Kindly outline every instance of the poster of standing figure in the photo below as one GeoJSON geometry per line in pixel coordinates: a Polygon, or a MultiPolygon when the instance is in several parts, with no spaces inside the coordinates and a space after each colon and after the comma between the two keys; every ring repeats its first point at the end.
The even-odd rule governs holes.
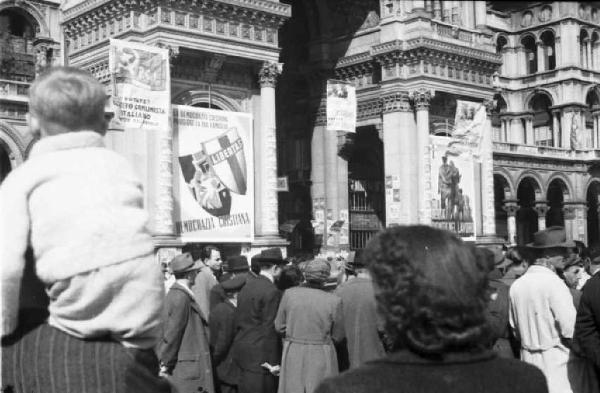
{"type": "Polygon", "coordinates": [[[253,241],[254,215],[252,118],[250,114],[184,106],[173,106],[174,139],[177,159],[174,163],[174,172],[176,177],[175,194],[175,221],[177,233],[185,241],[248,242],[253,241]]]}
{"type": "Polygon", "coordinates": [[[431,145],[432,191],[433,198],[432,205],[432,226],[448,230],[455,233],[465,240],[475,240],[475,235],[475,189],[474,184],[475,168],[471,153],[459,153],[449,150],[448,146],[453,138],[437,136],[430,136],[431,145]]]}

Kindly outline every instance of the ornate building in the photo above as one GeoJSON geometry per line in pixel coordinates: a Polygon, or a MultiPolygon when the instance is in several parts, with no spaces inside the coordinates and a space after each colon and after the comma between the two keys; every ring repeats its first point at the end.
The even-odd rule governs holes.
{"type": "MultiPolygon", "coordinates": [[[[590,244],[600,243],[599,200],[600,98],[598,89],[600,58],[600,4],[593,2],[513,2],[422,0],[285,0],[187,0],[181,1],[71,0],[59,7],[58,1],[13,0],[0,4],[0,157],[2,177],[25,158],[32,142],[23,130],[27,88],[34,75],[49,64],[64,63],[89,69],[101,82],[109,81],[107,52],[108,38],[126,39],[169,48],[172,54],[172,102],[252,113],[255,118],[257,247],[281,244],[280,234],[290,240],[292,253],[322,245],[331,248],[361,248],[378,229],[394,223],[431,223],[431,165],[427,158],[428,136],[452,133],[457,99],[483,102],[488,112],[487,136],[491,151],[482,161],[477,206],[477,238],[503,237],[512,243],[527,243],[535,231],[549,225],[565,225],[571,238],[590,244]],[[348,81],[356,85],[358,105],[357,133],[339,134],[325,131],[325,85],[327,78],[348,81]],[[325,231],[314,236],[313,225],[317,208],[325,212],[325,231]],[[276,194],[276,174],[289,177],[289,192],[276,194]],[[349,238],[344,240],[331,224],[349,221],[349,238]],[[387,188],[387,180],[400,183],[399,195],[392,195],[387,188]],[[284,63],[280,77],[277,64],[284,63]]],[[[128,135],[113,127],[106,138],[108,145],[133,159],[145,180],[159,245],[175,244],[169,219],[172,210],[169,136],[128,135]]]]}

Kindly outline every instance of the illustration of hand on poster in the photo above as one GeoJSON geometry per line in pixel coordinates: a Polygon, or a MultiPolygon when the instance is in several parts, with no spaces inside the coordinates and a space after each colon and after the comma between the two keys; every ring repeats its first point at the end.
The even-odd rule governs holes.
{"type": "Polygon", "coordinates": [[[252,118],[249,114],[183,106],[174,106],[174,135],[177,157],[174,172],[178,173],[176,189],[176,228],[183,239],[190,241],[249,242],[253,240],[254,216],[252,118]]]}

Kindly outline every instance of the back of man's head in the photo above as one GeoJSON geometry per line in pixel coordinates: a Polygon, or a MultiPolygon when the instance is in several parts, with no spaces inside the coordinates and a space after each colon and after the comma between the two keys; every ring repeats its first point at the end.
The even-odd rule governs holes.
{"type": "Polygon", "coordinates": [[[29,96],[29,111],[32,118],[29,124],[37,122],[36,126],[43,130],[46,135],[50,135],[87,130],[105,134],[107,123],[104,110],[107,98],[104,87],[89,73],[80,69],[71,67],[55,67],[50,69],[35,80],[30,89],[29,96]]]}

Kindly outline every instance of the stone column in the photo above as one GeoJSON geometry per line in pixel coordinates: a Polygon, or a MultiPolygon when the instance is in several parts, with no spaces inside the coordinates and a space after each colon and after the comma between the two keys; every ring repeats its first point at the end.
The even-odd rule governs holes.
{"type": "Polygon", "coordinates": [[[519,206],[516,199],[514,200],[505,200],[504,203],[503,208],[507,213],[508,242],[512,245],[516,245],[516,214],[519,209],[519,206]]]}
{"type": "Polygon", "coordinates": [[[561,41],[559,36],[558,35],[555,39],[554,53],[555,59],[555,67],[556,69],[562,66],[561,43],[561,41]]]}
{"type": "Polygon", "coordinates": [[[538,215],[538,230],[540,231],[546,229],[546,215],[549,209],[548,204],[547,206],[547,201],[537,201],[536,200],[534,209],[538,215]]]}
{"type": "Polygon", "coordinates": [[[552,133],[553,135],[553,147],[559,147],[561,146],[560,141],[560,123],[559,119],[560,111],[552,111],[553,125],[552,133]]]}
{"type": "Polygon", "coordinates": [[[491,116],[496,104],[491,100],[486,100],[482,102],[485,107],[487,116],[483,131],[481,155],[481,180],[480,182],[482,203],[480,205],[482,209],[483,226],[482,230],[483,236],[496,236],[495,215],[494,190],[493,169],[493,152],[492,129],[491,116]]]}
{"type": "MultiPolygon", "coordinates": [[[[337,154],[339,150],[346,140],[346,132],[342,132],[338,131],[337,134],[338,140],[336,153],[337,171],[337,194],[338,206],[337,219],[344,221],[344,228],[349,231],[349,206],[348,183],[348,162],[337,154]]],[[[349,249],[349,233],[347,233],[348,238],[343,243],[338,231],[337,239],[338,245],[338,249],[349,249]]]]}
{"type": "Polygon", "coordinates": [[[277,166],[275,108],[275,90],[276,80],[279,73],[278,64],[265,62],[259,71],[260,93],[260,126],[255,135],[255,230],[256,242],[262,246],[273,245],[283,243],[278,234],[278,197],[276,189],[277,183],[277,166]]]}
{"type": "Polygon", "coordinates": [[[545,56],[543,42],[539,41],[536,43],[537,51],[537,72],[541,72],[545,70],[545,56]]]}
{"type": "Polygon", "coordinates": [[[533,115],[532,117],[531,115],[524,118],[525,122],[525,136],[524,140],[525,144],[534,145],[535,145],[535,137],[533,127],[533,115]]]}
{"type": "Polygon", "coordinates": [[[595,149],[598,145],[598,118],[597,114],[593,112],[592,115],[593,130],[592,131],[592,145],[591,147],[595,149]]]}
{"type": "Polygon", "coordinates": [[[433,9],[433,14],[434,14],[433,18],[437,20],[441,20],[442,16],[441,4],[441,0],[434,0],[433,9]]]}
{"type": "Polygon", "coordinates": [[[383,132],[386,211],[386,226],[397,224],[418,224],[418,198],[416,186],[418,169],[415,163],[417,159],[417,131],[413,111],[410,105],[407,92],[394,92],[383,96],[383,132]]]}
{"type": "MultiPolygon", "coordinates": [[[[325,219],[326,210],[325,201],[326,197],[325,186],[325,148],[324,144],[326,120],[325,107],[323,104],[319,109],[313,130],[311,145],[311,194],[313,205],[313,215],[315,220],[325,219]],[[324,209],[324,217],[317,216],[317,209],[324,209]]],[[[322,235],[323,247],[327,238],[326,223],[324,228],[314,228],[318,231],[323,229],[323,233],[317,233],[317,235],[322,235]]]]}
{"type": "Polygon", "coordinates": [[[588,68],[592,68],[592,57],[591,46],[591,42],[589,38],[588,38],[583,42],[585,42],[586,48],[586,67],[588,68]]]}
{"type": "Polygon", "coordinates": [[[431,225],[431,202],[432,198],[431,191],[431,172],[429,156],[429,103],[435,92],[428,89],[422,88],[411,92],[411,96],[416,110],[417,136],[417,151],[418,181],[417,186],[418,204],[418,222],[427,225],[431,225]]]}
{"type": "Polygon", "coordinates": [[[487,27],[487,20],[486,22],[487,16],[486,1],[478,0],[474,2],[475,12],[475,25],[477,29],[479,29],[487,27]]]}
{"type": "Polygon", "coordinates": [[[567,240],[577,240],[576,236],[573,235],[576,229],[576,209],[575,205],[565,203],[563,207],[563,215],[565,224],[565,228],[567,240]]]}

